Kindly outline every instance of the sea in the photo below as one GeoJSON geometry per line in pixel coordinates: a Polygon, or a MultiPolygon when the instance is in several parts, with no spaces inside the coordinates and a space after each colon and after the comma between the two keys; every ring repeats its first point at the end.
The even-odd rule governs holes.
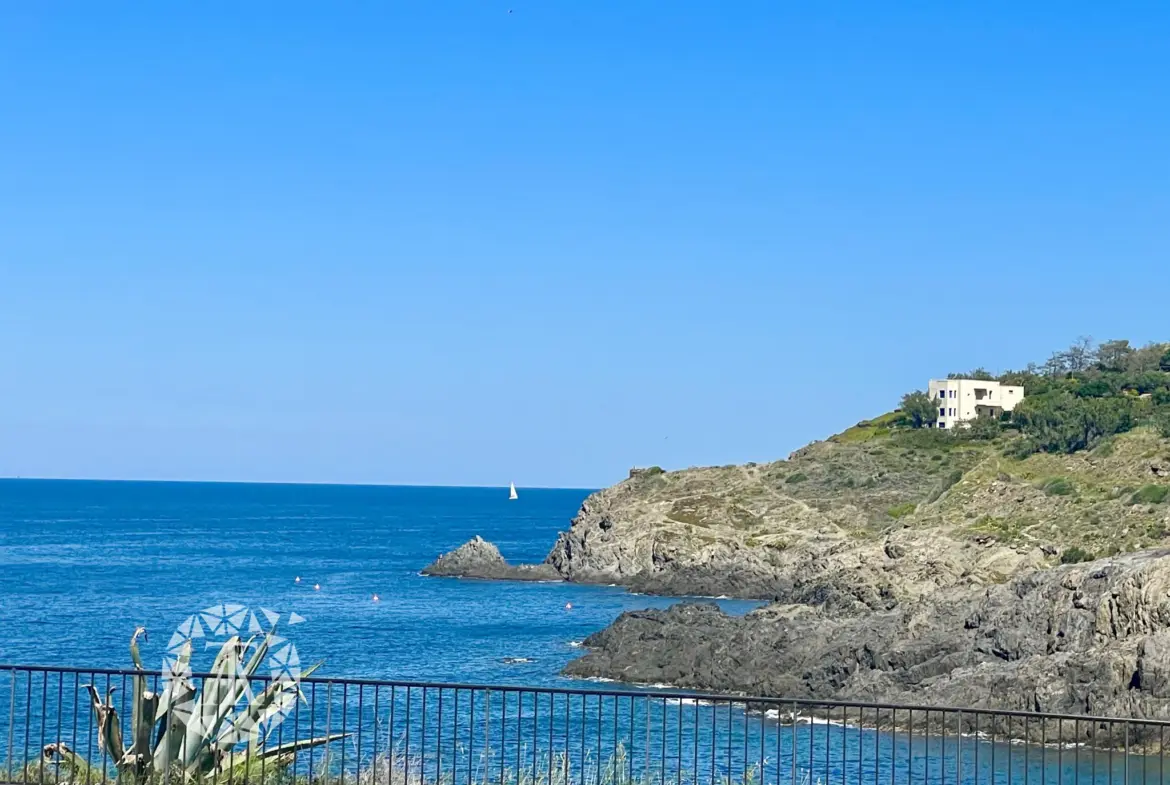
{"type": "MultiPolygon", "coordinates": [[[[1166,782],[1164,758],[1129,749],[1130,723],[1109,725],[1109,739],[1125,739],[1125,754],[1089,748],[1078,720],[1060,724],[1056,743],[1017,744],[1010,737],[1027,723],[960,732],[961,714],[903,709],[839,706],[826,713],[792,705],[790,713],[741,701],[671,694],[665,685],[640,685],[636,693],[614,691],[619,685],[569,681],[559,674],[565,663],[583,653],[580,642],[627,610],[668,606],[678,599],[634,595],[618,587],[427,578],[419,572],[438,555],[478,535],[493,541],[511,562],[539,562],[590,492],[585,489],[519,489],[519,499],[510,502],[507,489],[207,483],[0,480],[0,781],[51,782],[56,761],[38,752],[63,738],[110,782],[114,771],[95,740],[86,683],[92,682],[129,717],[127,678],[13,665],[128,669],[130,637],[138,626],[148,631],[139,644],[146,669],[162,669],[176,640],[223,640],[226,631],[247,634],[274,622],[285,642],[272,659],[295,647],[300,664],[324,663],[293,710],[265,722],[260,731],[268,742],[340,735],[323,749],[308,748],[293,763],[294,781],[582,785],[684,785],[825,785],[856,782],[866,785],[981,785],[1166,782]],[[515,688],[574,688],[540,692],[515,688]]],[[[196,671],[207,665],[218,646],[197,647],[196,671]]],[[[745,613],[757,603],[719,600],[728,613],[745,613]]]]}
{"type": "MultiPolygon", "coordinates": [[[[512,563],[541,561],[591,491],[584,489],[519,489],[519,499],[510,501],[507,488],[369,486],[228,483],[25,480],[0,480],[0,663],[129,668],[128,641],[137,625],[148,631],[140,646],[146,667],[161,667],[170,641],[188,619],[212,608],[245,607],[266,625],[268,611],[294,643],[303,663],[323,661],[319,675],[413,681],[564,686],[561,667],[581,653],[578,643],[628,610],[668,606],[678,599],[632,595],[621,588],[560,583],[520,583],[425,577],[419,572],[436,557],[478,535],[494,542],[512,563]]],[[[731,613],[744,613],[757,604],[743,601],[719,601],[731,613]]]]}

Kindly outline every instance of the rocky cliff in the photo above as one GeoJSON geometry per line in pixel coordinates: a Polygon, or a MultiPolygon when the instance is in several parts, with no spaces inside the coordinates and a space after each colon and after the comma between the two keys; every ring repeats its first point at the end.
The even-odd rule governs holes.
{"type": "Polygon", "coordinates": [[[636,470],[624,481],[590,496],[540,566],[511,568],[491,545],[476,540],[428,568],[429,573],[508,578],[538,576],[583,582],[616,583],[636,591],[683,596],[729,596],[772,600],[771,604],[742,618],[727,617],[714,605],[678,605],[669,610],[628,613],[586,642],[591,653],[566,667],[567,674],[794,698],[837,699],[1170,718],[1170,526],[1170,441],[1149,428],[1103,440],[1093,450],[1012,458],[1006,437],[986,440],[928,430],[892,431],[881,421],[865,423],[776,462],[678,471],[636,470]]]}
{"type": "MultiPolygon", "coordinates": [[[[893,431],[869,422],[773,463],[665,472],[653,469],[632,472],[627,480],[590,496],[536,574],[580,582],[617,583],[639,592],[683,596],[730,596],[847,608],[883,610],[970,578],[994,584],[1025,570],[1159,546],[1170,532],[1170,502],[1156,491],[1170,485],[1170,443],[1152,432],[1137,431],[1108,441],[1096,450],[1069,455],[1036,455],[1020,460],[1005,457],[1002,443],[958,438],[935,431],[893,431]]],[[[497,552],[486,554],[478,545],[454,561],[440,561],[427,570],[432,574],[513,577],[497,552]]]]}
{"type": "Polygon", "coordinates": [[[679,604],[665,611],[651,610],[624,614],[612,626],[584,641],[590,652],[565,668],[568,675],[796,698],[851,700],[1170,719],[1170,550],[1160,548],[1087,563],[1026,572],[1002,584],[987,585],[972,577],[889,611],[840,613],[820,607],[773,604],[742,617],[729,617],[713,605],[679,604]]]}

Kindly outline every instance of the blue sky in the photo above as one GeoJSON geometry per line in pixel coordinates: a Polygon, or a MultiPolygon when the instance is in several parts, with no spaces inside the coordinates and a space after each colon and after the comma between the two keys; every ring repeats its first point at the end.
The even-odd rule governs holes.
{"type": "Polygon", "coordinates": [[[0,476],[599,486],[620,479],[631,465],[681,466],[769,460],[893,406],[901,393],[956,368],[1020,366],[1084,335],[1170,340],[1170,49],[1170,6],[1163,3],[792,4],[771,2],[444,2],[406,3],[5,4],[0,15],[0,476]]]}

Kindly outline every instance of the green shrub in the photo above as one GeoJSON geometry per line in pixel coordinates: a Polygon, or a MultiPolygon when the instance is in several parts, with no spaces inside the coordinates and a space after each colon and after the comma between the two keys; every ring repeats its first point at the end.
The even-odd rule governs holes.
{"type": "Polygon", "coordinates": [[[1074,564],[1092,561],[1096,558],[1094,554],[1085,550],[1078,546],[1073,546],[1066,549],[1061,553],[1060,560],[1062,564],[1074,564]]]}
{"type": "Polygon", "coordinates": [[[1039,396],[1025,398],[1013,412],[1013,420],[1028,438],[1028,443],[1037,450],[1056,453],[1071,453],[1091,447],[1107,436],[1129,431],[1139,423],[1147,402],[1124,396],[1107,398],[1078,398],[1063,389],[1039,396]]]}
{"type": "Polygon", "coordinates": [[[1105,397],[1114,394],[1115,391],[1109,381],[1103,378],[1098,378],[1080,385],[1074,389],[1074,393],[1079,397],[1087,398],[1094,397],[1105,397]]]}
{"type": "MultiPolygon", "coordinates": [[[[989,441],[998,438],[996,427],[1017,431],[1021,437],[1008,444],[1006,454],[1019,459],[1036,452],[1069,453],[1092,448],[1114,434],[1125,433],[1139,426],[1154,424],[1170,439],[1170,342],[1155,342],[1138,347],[1126,340],[1110,340],[1098,345],[1089,338],[1079,338],[1068,349],[1053,353],[1045,363],[1029,365],[1025,370],[1003,373],[995,379],[1003,384],[1024,386],[1025,396],[1010,413],[1004,412],[998,424],[989,418],[978,418],[967,428],[953,431],[954,441],[982,438],[989,441]]],[[[924,427],[912,432],[934,437],[953,432],[924,427]]],[[[974,371],[967,374],[951,374],[950,378],[970,378],[974,371]]],[[[988,375],[981,370],[979,379],[988,375]]],[[[916,397],[915,403],[925,404],[916,397]]]]}
{"type": "Polygon", "coordinates": [[[798,472],[787,477],[785,481],[788,484],[794,484],[806,481],[809,478],[804,473],[798,472]]]}
{"type": "Polygon", "coordinates": [[[906,502],[890,507],[887,511],[887,515],[892,518],[897,519],[911,514],[915,511],[917,504],[913,502],[906,502]]]}
{"type": "Polygon", "coordinates": [[[1136,491],[1130,498],[1129,504],[1159,504],[1166,500],[1170,495],[1170,486],[1154,485],[1146,485],[1136,491]]]}
{"type": "Polygon", "coordinates": [[[1094,455],[1104,458],[1109,457],[1114,454],[1116,442],[1114,438],[1107,438],[1098,445],[1093,451],[1094,455]]]}
{"type": "Polygon", "coordinates": [[[916,429],[929,428],[937,421],[939,411],[936,400],[931,399],[924,391],[913,391],[903,396],[898,412],[899,416],[898,423],[904,427],[916,429]]]}
{"type": "Polygon", "coordinates": [[[1165,438],[1170,438],[1170,411],[1165,411],[1159,413],[1154,422],[1161,436],[1165,438]]]}
{"type": "Polygon", "coordinates": [[[1040,484],[1040,489],[1050,496],[1067,496],[1075,493],[1076,489],[1072,482],[1066,478],[1060,477],[1053,477],[1046,480],[1040,484]]]}

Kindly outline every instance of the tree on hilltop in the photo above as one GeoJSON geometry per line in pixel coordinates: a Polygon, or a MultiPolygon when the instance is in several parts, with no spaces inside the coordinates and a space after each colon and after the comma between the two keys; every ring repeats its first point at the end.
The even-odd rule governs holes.
{"type": "Polygon", "coordinates": [[[1105,371],[1120,372],[1125,370],[1127,360],[1134,351],[1128,340],[1120,339],[1103,342],[1098,348],[1097,353],[1098,367],[1105,371]]]}
{"type": "Polygon", "coordinates": [[[920,390],[917,390],[904,395],[901,402],[902,423],[912,428],[920,428],[933,426],[938,417],[938,408],[935,401],[929,397],[927,393],[920,390]]]}

